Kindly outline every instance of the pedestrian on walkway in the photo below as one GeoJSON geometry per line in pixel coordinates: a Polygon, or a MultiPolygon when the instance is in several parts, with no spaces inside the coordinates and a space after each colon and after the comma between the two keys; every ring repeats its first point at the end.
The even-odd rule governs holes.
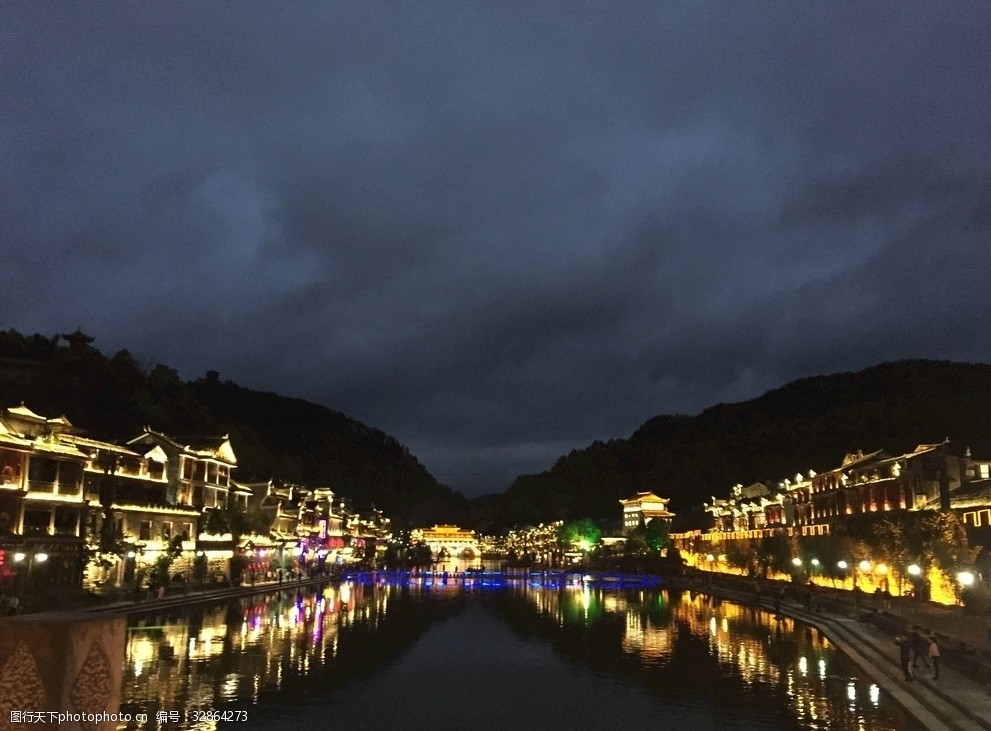
{"type": "Polygon", "coordinates": [[[929,666],[928,653],[929,647],[929,641],[921,635],[917,627],[913,627],[909,637],[913,658],[913,669],[918,669],[920,660],[928,668],[929,666]]]}
{"type": "Polygon", "coordinates": [[[939,647],[934,637],[929,637],[928,656],[933,669],[933,679],[939,679],[940,655],[939,647]]]}
{"type": "Polygon", "coordinates": [[[859,585],[855,584],[853,588],[854,605],[855,613],[859,614],[861,609],[861,598],[863,593],[859,585]]]}
{"type": "Polygon", "coordinates": [[[900,664],[906,681],[913,681],[914,677],[912,673],[912,656],[911,645],[908,638],[900,635],[895,642],[899,645],[899,654],[900,664]]]}
{"type": "Polygon", "coordinates": [[[892,596],[890,592],[887,588],[884,588],[882,592],[882,598],[884,606],[885,611],[889,611],[891,607],[891,602],[892,596]]]}

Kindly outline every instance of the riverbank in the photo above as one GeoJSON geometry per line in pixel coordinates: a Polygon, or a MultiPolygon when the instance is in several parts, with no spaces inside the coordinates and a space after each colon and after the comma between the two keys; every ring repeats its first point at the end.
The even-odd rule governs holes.
{"type": "Polygon", "coordinates": [[[324,586],[329,583],[338,581],[340,577],[321,575],[316,577],[290,581],[276,581],[258,582],[247,585],[218,587],[214,585],[192,586],[186,587],[186,591],[171,593],[161,598],[147,598],[113,601],[80,608],[76,611],[87,613],[125,615],[149,614],[191,605],[214,603],[243,597],[280,591],[296,591],[304,588],[324,586]]]}
{"type": "MultiPolygon", "coordinates": [[[[804,603],[788,593],[780,602],[780,613],[815,627],[852,660],[925,729],[955,729],[961,731],[991,729],[991,692],[986,673],[990,672],[984,654],[943,632],[936,632],[918,620],[937,618],[946,621],[945,613],[927,614],[922,606],[914,614],[902,607],[892,607],[895,611],[856,606],[852,598],[824,591],[819,612],[806,610],[804,603]],[[936,679],[921,667],[914,681],[905,681],[900,668],[895,638],[909,633],[913,627],[919,627],[923,634],[936,634],[943,651],[940,678],[936,679]]],[[[670,587],[697,591],[740,603],[759,607],[763,611],[776,611],[773,594],[778,587],[764,585],[759,601],[751,581],[706,574],[699,574],[670,581],[670,587]]],[[[946,630],[958,629],[957,635],[973,635],[982,618],[961,615],[955,616],[959,627],[942,627],[946,630]]]]}
{"type": "MultiPolygon", "coordinates": [[[[920,729],[991,730],[991,654],[969,643],[987,631],[984,618],[965,615],[953,608],[903,602],[889,608],[856,606],[851,592],[821,588],[818,612],[808,610],[798,594],[790,592],[780,599],[780,613],[816,627],[916,721],[920,729]],[[923,634],[936,636],[942,649],[943,666],[938,680],[921,671],[915,680],[907,683],[902,676],[894,637],[907,634],[917,626],[923,634]]],[[[128,616],[173,611],[187,606],[223,602],[243,597],[280,591],[296,592],[339,581],[341,577],[325,575],[291,582],[261,582],[244,586],[190,586],[160,599],[120,600],[78,609],[89,614],[128,616]]],[[[663,587],[675,590],[691,590],[776,613],[774,596],[779,588],[795,589],[785,584],[764,583],[759,600],[752,580],[703,572],[677,577],[663,577],[663,587]]],[[[623,588],[625,584],[613,575],[583,576],[589,586],[623,588]]],[[[547,581],[548,585],[562,578],[552,572],[523,572],[512,579],[547,581]]],[[[398,578],[384,572],[374,572],[370,581],[395,583],[398,578]]],[[[469,574],[449,576],[452,585],[469,580],[469,574]]],[[[643,587],[645,576],[634,576],[643,587]]],[[[443,581],[443,573],[430,576],[443,581]]],[[[344,577],[359,581],[369,577],[344,577]]]]}

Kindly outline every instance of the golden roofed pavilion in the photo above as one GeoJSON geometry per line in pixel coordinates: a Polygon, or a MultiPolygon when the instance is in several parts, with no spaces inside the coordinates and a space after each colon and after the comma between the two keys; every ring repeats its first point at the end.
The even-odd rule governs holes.
{"type": "Polygon", "coordinates": [[[655,518],[665,519],[670,523],[675,514],[667,510],[669,499],[660,497],[649,491],[636,493],[633,497],[619,500],[623,510],[623,531],[627,534],[641,525],[645,525],[655,518]]]}

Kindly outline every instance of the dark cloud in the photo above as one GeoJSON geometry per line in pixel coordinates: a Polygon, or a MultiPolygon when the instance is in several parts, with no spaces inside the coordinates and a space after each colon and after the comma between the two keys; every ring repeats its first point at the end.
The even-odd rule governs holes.
{"type": "Polygon", "coordinates": [[[991,360],[987,344],[991,222],[989,46],[991,13],[986,3],[786,6],[779,3],[476,4],[302,3],[283,8],[251,2],[237,5],[4,6],[0,13],[0,228],[6,283],[0,294],[5,327],[50,333],[82,325],[104,349],[128,348],[146,363],[167,362],[193,378],[212,368],[244,384],[317,400],[394,434],[444,480],[468,492],[503,488],[516,473],[542,469],[572,447],[629,433],[649,416],[750,397],[793,378],[907,356],[991,360]]]}

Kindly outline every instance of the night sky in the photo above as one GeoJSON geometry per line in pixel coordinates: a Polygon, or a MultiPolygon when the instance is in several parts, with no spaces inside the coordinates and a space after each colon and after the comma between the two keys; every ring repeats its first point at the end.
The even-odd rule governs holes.
{"type": "Polygon", "coordinates": [[[165,362],[191,380],[211,369],[245,386],[313,400],[395,435],[442,481],[470,495],[504,489],[517,473],[541,471],[570,449],[629,434],[648,417],[750,398],[795,378],[917,357],[991,362],[991,3],[524,2],[304,3],[46,3],[25,1],[0,6],[0,328],[49,335],[82,327],[105,354],[127,347],[144,367],[165,362]]]}

